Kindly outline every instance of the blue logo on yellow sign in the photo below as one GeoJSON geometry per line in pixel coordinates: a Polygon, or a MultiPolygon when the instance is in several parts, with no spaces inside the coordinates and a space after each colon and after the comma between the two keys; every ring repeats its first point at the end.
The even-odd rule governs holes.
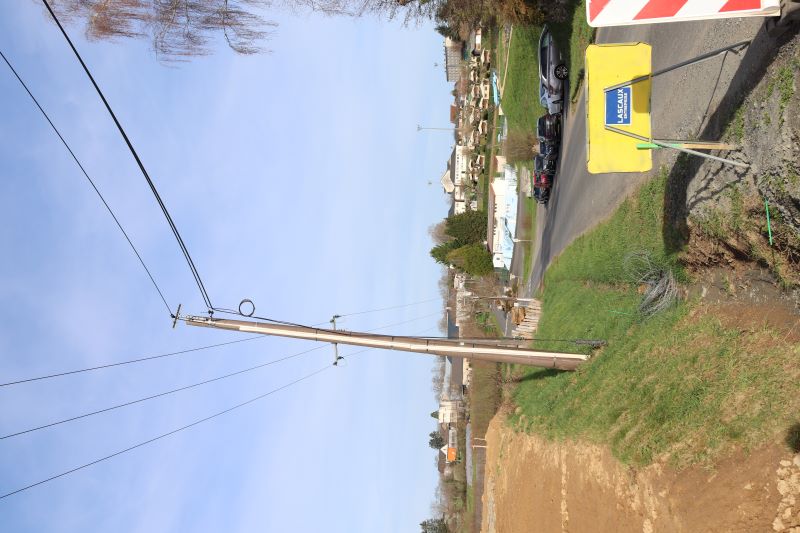
{"type": "Polygon", "coordinates": [[[626,86],[605,92],[605,124],[610,126],[627,125],[631,125],[631,86],[626,86]]]}

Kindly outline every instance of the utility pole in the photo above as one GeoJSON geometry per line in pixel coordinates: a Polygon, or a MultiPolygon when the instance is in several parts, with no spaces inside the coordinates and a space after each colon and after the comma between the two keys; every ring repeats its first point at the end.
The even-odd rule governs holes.
{"type": "Polygon", "coordinates": [[[455,356],[494,362],[508,363],[565,370],[574,370],[582,363],[588,360],[589,356],[582,354],[541,351],[534,350],[517,345],[505,346],[493,344],[491,340],[467,340],[382,335],[309,327],[250,321],[225,319],[188,315],[177,318],[189,325],[222,329],[258,334],[280,336],[336,344],[341,344],[446,356],[455,356]]]}

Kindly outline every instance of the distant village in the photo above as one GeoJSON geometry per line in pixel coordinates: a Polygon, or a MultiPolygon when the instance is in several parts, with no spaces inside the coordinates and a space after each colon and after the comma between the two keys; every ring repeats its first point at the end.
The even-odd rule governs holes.
{"type": "MultiPolygon", "coordinates": [[[[527,298],[527,318],[512,293],[512,263],[515,244],[519,194],[528,193],[525,182],[529,177],[518,178],[516,168],[508,164],[502,153],[509,130],[500,104],[501,82],[497,73],[490,50],[482,45],[482,32],[477,28],[464,43],[445,37],[444,44],[445,72],[448,81],[453,83],[453,102],[449,108],[454,142],[439,183],[451,201],[448,217],[475,210],[486,213],[486,248],[491,255],[494,275],[478,279],[464,272],[451,268],[447,271],[447,337],[488,337],[506,334],[521,338],[530,338],[538,323],[538,304],[527,298]],[[477,323],[476,317],[481,316],[485,320],[500,306],[504,307],[499,312],[512,318],[510,331],[498,331],[477,323]]],[[[458,463],[469,462],[473,444],[469,436],[458,432],[469,432],[469,393],[472,385],[473,369],[468,359],[447,356],[444,362],[437,420],[437,429],[443,440],[437,463],[444,480],[452,480],[458,463]]]]}
{"type": "Polygon", "coordinates": [[[478,29],[471,33],[467,42],[459,42],[445,37],[444,45],[445,71],[448,81],[453,83],[453,102],[450,108],[450,118],[454,134],[454,144],[440,180],[444,192],[451,196],[451,214],[480,210],[487,213],[487,247],[492,256],[493,265],[500,275],[507,279],[511,269],[516,225],[518,191],[520,184],[515,169],[508,165],[500,149],[508,134],[508,128],[500,103],[500,83],[490,50],[482,46],[482,31],[478,29]]]}

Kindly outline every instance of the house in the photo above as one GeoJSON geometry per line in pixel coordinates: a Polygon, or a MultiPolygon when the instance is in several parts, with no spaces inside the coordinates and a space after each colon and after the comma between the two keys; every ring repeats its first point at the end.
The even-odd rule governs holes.
{"type": "Polygon", "coordinates": [[[470,178],[469,173],[469,151],[468,147],[461,145],[456,145],[453,150],[446,170],[440,179],[440,182],[445,192],[453,197],[454,205],[454,214],[459,214],[465,212],[467,208],[467,202],[465,185],[470,178]]]}
{"type": "Polygon", "coordinates": [[[480,27],[470,32],[467,42],[468,46],[472,51],[472,55],[478,55],[482,49],[482,32],[480,27]]]}
{"type": "Polygon", "coordinates": [[[504,179],[496,178],[491,183],[489,188],[490,202],[492,207],[491,214],[491,232],[486,234],[490,237],[488,241],[489,246],[489,250],[492,254],[494,267],[502,266],[502,236],[505,214],[505,206],[506,184],[504,179]]]}
{"type": "Polygon", "coordinates": [[[451,178],[451,173],[449,167],[441,177],[440,181],[446,194],[453,194],[455,190],[455,186],[451,178]]]}
{"type": "Polygon", "coordinates": [[[513,254],[518,200],[516,171],[509,164],[503,168],[504,173],[503,178],[496,178],[491,182],[489,200],[492,215],[487,234],[492,236],[489,242],[495,268],[510,270],[511,261],[513,254]]]}
{"type": "Polygon", "coordinates": [[[439,417],[438,419],[440,424],[456,424],[458,421],[460,411],[461,411],[463,402],[460,400],[440,400],[439,409],[439,417]]]}
{"type": "Polygon", "coordinates": [[[457,461],[457,429],[454,427],[450,427],[447,433],[447,443],[440,450],[445,456],[445,463],[452,463],[457,461]]]}
{"type": "Polygon", "coordinates": [[[491,95],[491,84],[489,79],[483,79],[480,85],[480,96],[488,99],[491,95]]]}
{"type": "Polygon", "coordinates": [[[444,41],[445,69],[447,82],[453,82],[458,81],[461,77],[463,70],[464,63],[463,60],[463,43],[449,38],[448,36],[444,41]]]}
{"type": "Polygon", "coordinates": [[[462,382],[463,380],[463,358],[457,357],[447,357],[445,360],[445,369],[440,397],[438,413],[438,422],[442,425],[454,425],[458,422],[464,411],[464,403],[462,382]]]}

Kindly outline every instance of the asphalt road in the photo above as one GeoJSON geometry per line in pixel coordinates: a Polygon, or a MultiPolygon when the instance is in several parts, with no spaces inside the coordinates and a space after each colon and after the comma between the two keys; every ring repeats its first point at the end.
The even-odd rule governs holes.
{"type": "MultiPolygon", "coordinates": [[[[529,296],[539,287],[547,267],[573,240],[611,215],[617,206],[639,185],[649,179],[660,166],[674,160],[675,154],[655,151],[652,173],[590,175],[586,169],[586,145],[585,100],[582,93],[578,103],[567,111],[562,143],[560,166],[548,207],[538,209],[532,275],[524,295],[529,296]]],[[[651,115],[654,135],[663,138],[694,138],[725,93],[738,68],[742,54],[728,54],[658,77],[653,82],[651,115]]],[[[645,42],[652,45],[652,64],[654,71],[702,54],[756,36],[765,19],[753,18],[621,27],[599,29],[597,43],[645,42]]]]}

